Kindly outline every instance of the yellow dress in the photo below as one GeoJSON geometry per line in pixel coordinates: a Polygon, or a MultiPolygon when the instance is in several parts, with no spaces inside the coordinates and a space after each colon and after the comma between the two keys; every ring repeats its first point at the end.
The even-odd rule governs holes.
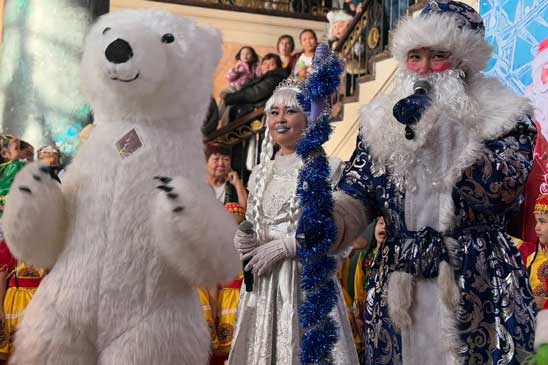
{"type": "Polygon", "coordinates": [[[14,272],[10,277],[4,300],[4,311],[6,318],[4,325],[4,335],[0,344],[0,359],[7,359],[13,351],[13,339],[18,326],[24,314],[26,308],[30,302],[40,283],[46,273],[46,269],[36,269],[20,261],[14,272]]]}
{"type": "Polygon", "coordinates": [[[241,288],[243,277],[243,273],[241,273],[238,278],[219,289],[218,302],[218,312],[219,317],[217,327],[217,333],[219,344],[217,351],[213,352],[218,356],[227,357],[230,352],[237,319],[237,313],[241,288]]]}
{"type": "Polygon", "coordinates": [[[534,253],[529,255],[527,262],[527,267],[530,268],[530,280],[532,289],[535,296],[539,296],[543,297],[548,298],[548,290],[547,286],[548,282],[548,258],[544,249],[540,249],[537,255],[533,262],[534,253]]]}
{"type": "Polygon", "coordinates": [[[214,352],[218,349],[219,343],[215,327],[215,321],[213,317],[212,309],[209,296],[208,290],[203,288],[198,288],[197,291],[200,302],[202,309],[203,315],[208,325],[210,331],[211,339],[211,351],[214,352]]]}
{"type": "Polygon", "coordinates": [[[357,262],[353,272],[354,276],[353,280],[349,280],[349,277],[351,269],[351,258],[346,258],[340,271],[340,280],[342,284],[343,294],[347,308],[349,319],[351,326],[355,345],[358,352],[363,351],[363,336],[356,323],[356,319],[363,320],[363,311],[365,306],[366,296],[366,289],[365,291],[366,279],[365,274],[363,271],[363,255],[357,253],[357,262]],[[353,290],[347,286],[353,284],[353,290]],[[354,293],[354,298],[351,297],[350,293],[354,293]]]}

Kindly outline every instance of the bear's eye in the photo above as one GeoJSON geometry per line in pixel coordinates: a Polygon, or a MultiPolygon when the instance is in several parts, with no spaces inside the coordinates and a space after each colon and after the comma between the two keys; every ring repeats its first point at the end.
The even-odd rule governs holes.
{"type": "Polygon", "coordinates": [[[175,38],[172,33],[167,33],[162,36],[161,41],[164,43],[169,43],[167,44],[174,42],[175,38]]]}
{"type": "Polygon", "coordinates": [[[103,31],[102,33],[103,35],[107,33],[107,32],[111,30],[111,28],[110,27],[106,27],[103,31]]]}

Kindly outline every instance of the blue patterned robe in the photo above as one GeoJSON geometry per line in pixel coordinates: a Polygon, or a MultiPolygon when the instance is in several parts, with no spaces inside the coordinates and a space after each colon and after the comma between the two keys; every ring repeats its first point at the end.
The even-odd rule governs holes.
{"type": "MultiPolygon", "coordinates": [[[[452,190],[452,198],[454,205],[454,221],[451,229],[443,234],[458,241],[453,255],[456,259],[451,263],[460,292],[460,300],[455,317],[459,343],[457,350],[459,364],[520,364],[533,348],[535,305],[527,275],[518,252],[505,232],[506,216],[509,210],[515,207],[530,170],[536,130],[529,117],[521,116],[513,128],[492,140],[484,141],[484,149],[473,165],[466,168],[452,190]]],[[[339,184],[339,189],[362,202],[368,211],[384,215],[387,225],[387,238],[379,248],[367,287],[368,294],[365,321],[366,364],[402,364],[402,338],[389,317],[387,299],[388,279],[395,270],[410,273],[416,278],[433,278],[437,277],[440,260],[446,258],[447,252],[440,233],[428,227],[413,231],[407,230],[404,217],[405,187],[392,178],[390,169],[379,169],[361,133],[356,148],[339,184]]]]}

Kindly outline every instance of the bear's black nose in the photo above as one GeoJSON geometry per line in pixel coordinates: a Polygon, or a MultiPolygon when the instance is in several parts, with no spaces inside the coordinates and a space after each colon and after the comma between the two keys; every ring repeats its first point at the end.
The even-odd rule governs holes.
{"type": "Polygon", "coordinates": [[[106,58],[111,62],[117,64],[125,63],[133,57],[133,52],[131,47],[129,43],[122,39],[119,38],[115,40],[106,48],[105,53],[106,58]]]}

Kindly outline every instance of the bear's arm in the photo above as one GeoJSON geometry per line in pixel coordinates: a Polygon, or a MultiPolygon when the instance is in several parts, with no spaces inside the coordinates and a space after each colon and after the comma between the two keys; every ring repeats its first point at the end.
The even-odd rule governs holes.
{"type": "Polygon", "coordinates": [[[2,226],[7,244],[14,257],[36,267],[52,268],[64,246],[67,221],[64,195],[57,177],[52,174],[48,168],[39,162],[35,162],[28,165],[17,174],[10,189],[9,197],[2,220],[2,226]]]}
{"type": "Polygon", "coordinates": [[[194,286],[210,287],[231,279],[237,274],[241,267],[237,254],[233,246],[233,241],[237,226],[234,219],[216,199],[208,185],[197,185],[188,179],[179,177],[164,183],[166,188],[160,191],[154,202],[152,222],[156,242],[160,253],[168,264],[174,268],[177,272],[194,286]]]}

